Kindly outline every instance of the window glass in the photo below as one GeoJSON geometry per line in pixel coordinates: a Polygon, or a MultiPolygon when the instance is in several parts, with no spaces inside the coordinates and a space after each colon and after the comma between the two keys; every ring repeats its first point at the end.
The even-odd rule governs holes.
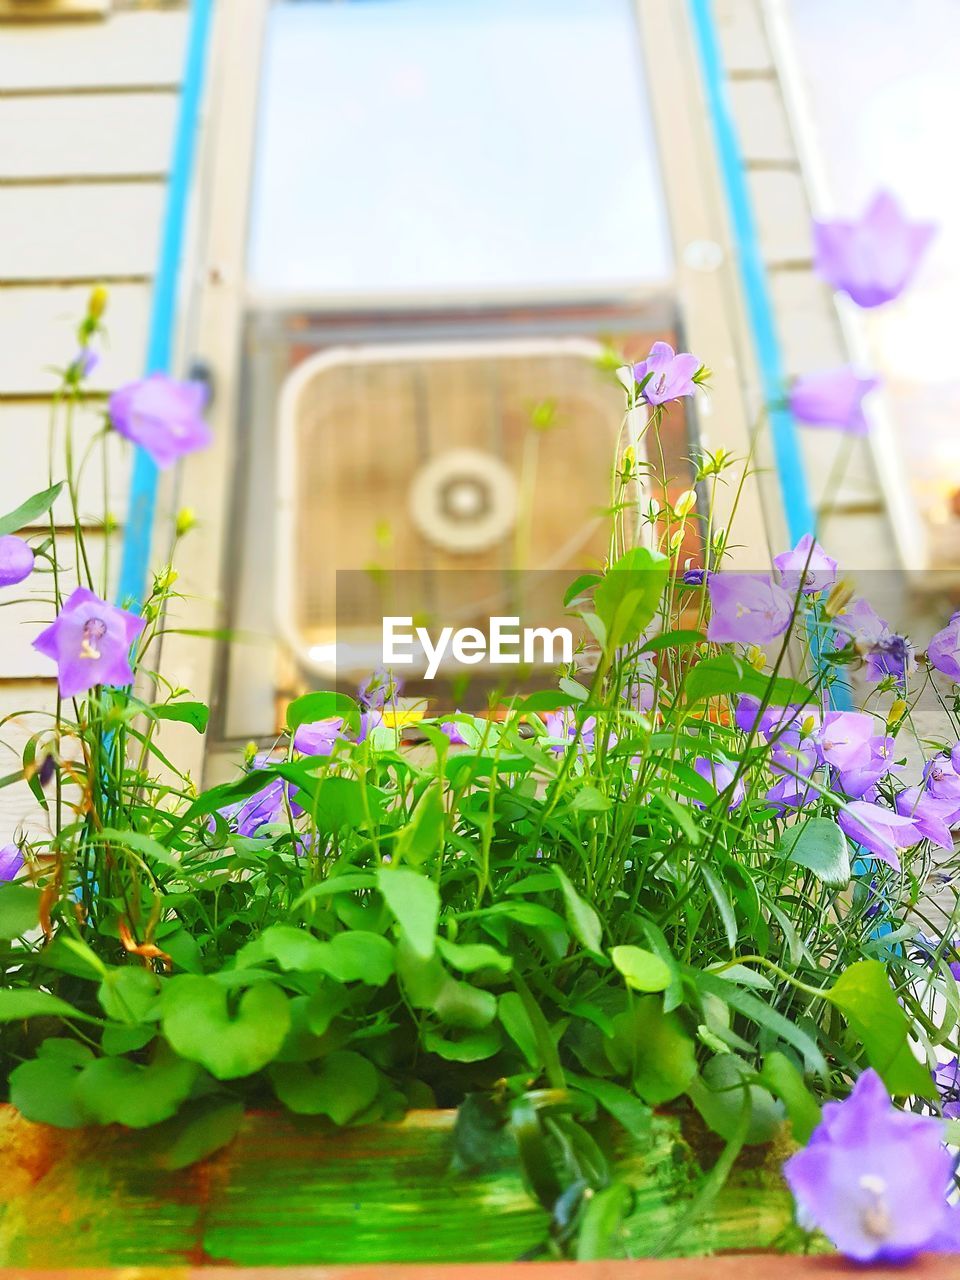
{"type": "Polygon", "coordinates": [[[445,297],[453,299],[488,294],[602,294],[665,284],[671,275],[671,257],[633,0],[301,0],[274,5],[270,13],[264,60],[249,246],[249,282],[259,294],[337,299],[445,297]]]}

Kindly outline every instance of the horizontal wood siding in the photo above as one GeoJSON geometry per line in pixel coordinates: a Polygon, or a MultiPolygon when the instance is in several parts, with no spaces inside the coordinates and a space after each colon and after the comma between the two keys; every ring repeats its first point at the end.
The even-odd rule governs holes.
{"type": "MultiPolygon", "coordinates": [[[[177,112],[188,15],[185,6],[157,11],[119,11],[102,22],[0,24],[0,444],[4,465],[0,470],[0,514],[48,484],[48,437],[55,366],[63,366],[76,355],[76,326],[84,313],[92,283],[103,283],[108,290],[107,333],[90,386],[95,395],[74,423],[74,453],[79,460],[102,426],[107,392],[143,373],[151,296],[177,112]]],[[[0,611],[0,719],[29,710],[0,725],[0,776],[14,770],[29,736],[46,725],[57,698],[51,663],[32,649],[32,639],[52,618],[51,577],[36,572],[23,586],[5,590],[0,611]]],[[[129,447],[113,437],[105,476],[98,446],[85,469],[79,505],[99,590],[106,548],[102,522],[106,510],[119,522],[125,517],[130,463],[129,447]]],[[[44,827],[45,816],[24,784],[0,791],[0,843],[44,827]]],[[[58,528],[58,555],[70,584],[75,583],[70,501],[62,495],[53,512],[58,528]]],[[[120,538],[111,538],[110,577],[115,580],[120,538]]],[[[58,455],[54,478],[62,478],[62,463],[58,455]]]]}

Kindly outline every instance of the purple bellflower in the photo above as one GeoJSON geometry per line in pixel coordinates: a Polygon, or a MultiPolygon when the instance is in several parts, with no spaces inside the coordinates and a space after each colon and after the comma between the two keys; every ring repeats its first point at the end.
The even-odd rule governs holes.
{"type": "Polygon", "coordinates": [[[838,562],[829,556],[810,534],[804,534],[792,551],[779,554],[773,561],[783,587],[794,597],[799,591],[803,594],[815,594],[833,586],[837,580],[838,562]]]}
{"type": "Polygon", "coordinates": [[[897,767],[894,763],[895,738],[877,734],[869,742],[870,755],[866,762],[839,772],[840,787],[847,796],[854,798],[863,798],[874,788],[880,779],[897,767]]]}
{"type": "Polygon", "coordinates": [[[861,1075],[846,1101],[825,1103],[821,1124],[815,1129],[806,1148],[789,1158],[783,1172],[796,1201],[798,1221],[805,1229],[820,1229],[843,1254],[859,1262],[906,1261],[922,1250],[943,1248],[956,1233],[955,1213],[946,1200],[953,1161],[943,1144],[944,1126],[940,1120],[899,1110],[892,1104],[879,1075],[870,1068],[861,1075]]]}
{"type": "Polygon", "coordinates": [[[12,881],[19,873],[25,865],[25,859],[19,847],[14,844],[9,844],[0,848],[0,883],[12,881]]]}
{"type": "Polygon", "coordinates": [[[941,1098],[941,1107],[944,1118],[951,1119],[960,1119],[960,1058],[954,1057],[936,1066],[933,1074],[935,1083],[941,1098]]]}
{"type": "MultiPolygon", "coordinates": [[[[736,809],[743,801],[745,793],[742,779],[737,779],[735,785],[736,768],[727,761],[720,758],[696,757],[693,766],[694,770],[715,789],[718,795],[728,792],[732,785],[732,789],[729,793],[727,807],[729,811],[736,809]]],[[[706,808],[700,801],[694,801],[698,808],[706,808]]]]}
{"type": "Polygon", "coordinates": [[[946,850],[953,851],[953,842],[950,827],[957,815],[957,805],[948,801],[938,800],[921,787],[908,787],[898,793],[895,802],[898,814],[910,819],[924,838],[946,850]]]}
{"type": "Polygon", "coordinates": [[[468,745],[467,740],[463,737],[460,724],[455,721],[444,721],[439,725],[441,732],[445,734],[449,741],[450,745],[468,745]]]}
{"type": "Polygon", "coordinates": [[[381,713],[378,709],[361,712],[359,728],[355,736],[345,729],[343,717],[335,717],[299,725],[294,734],[294,748],[306,756],[330,756],[338,743],[348,741],[362,744],[373,729],[379,726],[383,718],[381,713]]]}
{"type": "Polygon", "coordinates": [[[378,667],[359,688],[358,697],[361,705],[368,709],[380,711],[387,702],[395,702],[401,691],[402,686],[400,681],[386,668],[378,667]]]}
{"type": "Polygon", "coordinates": [[[933,636],[928,646],[927,653],[929,664],[956,683],[960,683],[960,611],[952,615],[948,624],[933,636]]]}
{"type": "Polygon", "coordinates": [[[888,674],[894,676],[900,684],[916,667],[913,647],[908,638],[892,633],[887,622],[881,618],[865,599],[857,599],[834,619],[837,648],[842,648],[850,642],[865,661],[865,677],[876,683],[888,674]]]}
{"type": "Polygon", "coordinates": [[[65,602],[56,620],[35,639],[32,646],[58,664],[60,694],[64,697],[72,697],[83,693],[97,685],[125,686],[133,683],[134,675],[130,662],[130,649],[145,627],[145,619],[104,601],[87,588],[77,587],[65,602]]]}
{"type": "Polygon", "coordinates": [[[796,380],[790,392],[790,406],[793,416],[804,425],[839,429],[853,435],[862,436],[868,433],[868,424],[862,406],[863,398],[879,385],[879,378],[860,376],[847,366],[839,369],[808,374],[796,380]]]}
{"type": "Polygon", "coordinates": [[[15,585],[26,579],[34,568],[34,552],[24,540],[12,534],[0,536],[0,587],[15,585]]]}
{"type": "Polygon", "coordinates": [[[697,357],[688,353],[675,353],[673,348],[665,342],[655,342],[647,358],[633,366],[633,373],[638,385],[648,378],[640,393],[649,405],[657,406],[677,398],[693,395],[695,391],[694,376],[701,367],[701,363],[697,357]]]}
{"type": "Polygon", "coordinates": [[[910,282],[936,229],[935,224],[910,222],[904,215],[896,199],[888,192],[879,192],[858,221],[816,221],[813,228],[816,270],[821,277],[836,289],[846,292],[858,306],[869,308],[881,305],[897,298],[910,282]]]}
{"type": "Polygon", "coordinates": [[[875,721],[872,716],[860,712],[830,711],[825,715],[819,737],[820,752],[824,762],[842,772],[866,767],[871,760],[875,721]]]}
{"type": "Polygon", "coordinates": [[[783,634],[790,625],[793,612],[793,600],[789,593],[765,575],[730,572],[712,574],[709,579],[711,615],[707,631],[707,638],[714,643],[730,642],[763,645],[783,634]]]}
{"type": "MultiPolygon", "coordinates": [[[[253,837],[264,824],[280,821],[286,814],[284,799],[285,789],[290,785],[280,778],[274,778],[254,794],[246,799],[224,808],[220,812],[240,836],[253,837]]],[[[296,788],[289,787],[290,810],[294,817],[300,816],[304,811],[295,801],[296,788]]],[[[253,758],[253,768],[262,768],[269,763],[270,755],[263,753],[253,758]]]]}
{"type": "Polygon", "coordinates": [[[900,870],[899,854],[919,843],[923,838],[914,820],[866,800],[852,800],[838,814],[838,824],[848,838],[889,865],[896,871],[900,870]]]}
{"type": "Polygon", "coordinates": [[[167,468],[181,457],[209,446],[212,441],[212,431],[202,416],[206,406],[207,390],[203,383],[196,381],[178,381],[164,374],[157,373],[120,388],[111,394],[108,407],[110,421],[118,433],[143,448],[160,468],[167,468]]]}

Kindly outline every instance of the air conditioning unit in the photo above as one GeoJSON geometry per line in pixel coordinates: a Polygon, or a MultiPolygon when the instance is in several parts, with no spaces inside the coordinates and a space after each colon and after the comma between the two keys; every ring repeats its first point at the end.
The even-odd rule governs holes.
{"type": "Polygon", "coordinates": [[[574,573],[601,564],[608,550],[611,458],[623,417],[622,391],[599,366],[600,344],[584,339],[542,339],[356,346],[329,349],[307,357],[288,375],[279,400],[276,624],[289,662],[278,683],[289,688],[333,681],[349,687],[380,663],[383,615],[422,616],[440,625],[471,626],[491,616],[522,613],[525,624],[557,626],[563,621],[562,589],[574,573]]]}

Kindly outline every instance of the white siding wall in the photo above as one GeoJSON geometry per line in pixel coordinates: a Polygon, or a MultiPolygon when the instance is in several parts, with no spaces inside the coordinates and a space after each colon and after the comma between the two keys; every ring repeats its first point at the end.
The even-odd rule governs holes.
{"type": "MultiPolygon", "coordinates": [[[[96,429],[108,390],[142,373],[150,299],[178,101],[187,17],[184,8],[118,12],[101,22],[0,25],[0,514],[47,484],[47,437],[53,379],[48,367],[70,359],[91,284],[102,283],[109,289],[108,342],[91,383],[101,398],[75,427],[78,452],[96,429]]],[[[49,618],[49,607],[38,600],[23,603],[24,589],[11,588],[0,610],[0,722],[0,776],[16,770],[25,740],[45,724],[43,716],[11,715],[23,709],[50,713],[56,699],[48,662],[33,651],[30,640],[49,618]]],[[[0,790],[0,844],[10,839],[19,827],[43,823],[25,786],[0,790]]],[[[81,495],[81,515],[90,525],[89,546],[99,564],[106,551],[98,526],[104,509],[104,480],[99,467],[91,469],[81,495]]],[[[122,521],[125,511],[129,455],[120,447],[113,449],[106,497],[108,509],[122,521]]],[[[70,521],[68,505],[62,498],[54,513],[61,529],[70,521]]],[[[70,566],[73,558],[70,538],[60,538],[62,559],[70,566]]],[[[115,565],[120,551],[115,539],[109,557],[115,565]]]]}

